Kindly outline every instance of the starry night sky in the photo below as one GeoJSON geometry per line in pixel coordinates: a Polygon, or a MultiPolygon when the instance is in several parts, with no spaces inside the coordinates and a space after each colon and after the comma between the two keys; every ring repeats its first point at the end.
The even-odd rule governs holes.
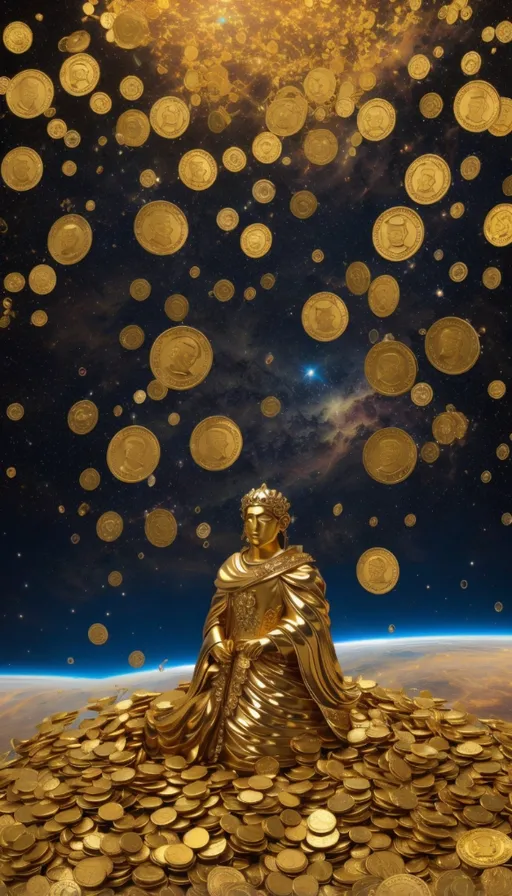
{"type": "Polygon", "coordinates": [[[301,148],[311,117],[301,133],[282,141],[292,164],[260,165],[249,152],[253,138],[262,128],[262,116],[239,114],[221,135],[209,132],[203,107],[192,111],[191,127],[175,142],[151,134],[144,147],[129,149],[115,142],[115,121],[127,107],[148,111],[158,96],[182,93],[180,68],[159,76],[149,48],[125,52],[108,43],[98,22],[81,23],[81,4],[72,0],[54,4],[10,1],[2,5],[2,28],[15,18],[28,22],[34,31],[34,45],[21,57],[3,51],[0,75],[38,67],[54,80],[56,113],[83,136],[74,150],[47,136],[45,116],[27,121],[13,116],[0,96],[3,154],[19,144],[34,147],[44,160],[44,178],[34,190],[19,194],[0,183],[0,214],[9,228],[0,236],[1,276],[46,262],[57,268],[57,288],[48,296],[38,297],[27,288],[12,297],[17,317],[0,334],[2,405],[0,416],[0,671],[103,675],[129,671],[128,653],[142,649],[148,667],[194,661],[218,566],[241,545],[240,497],[263,481],[283,491],[293,505],[289,540],[313,554],[326,580],[334,640],[387,637],[390,623],[398,635],[511,633],[510,560],[512,529],[501,524],[501,514],[512,509],[510,461],[499,462],[494,451],[512,432],[510,281],[512,272],[510,249],[496,249],[483,238],[483,221],[490,208],[505,200],[500,184],[512,171],[509,139],[463,131],[451,110],[456,91],[468,80],[459,69],[462,53],[475,48],[484,57],[480,75],[505,95],[510,81],[510,45],[481,42],[481,30],[505,18],[505,3],[474,3],[474,18],[451,27],[433,17],[431,3],[407,50],[427,53],[433,64],[428,78],[416,83],[407,75],[407,55],[385,71],[367,97],[384,96],[397,108],[397,126],[385,142],[364,143],[350,159],[346,143],[356,128],[355,117],[325,122],[340,138],[339,158],[322,169],[309,165],[301,148]],[[207,379],[195,388],[136,406],[131,395],[150,383],[149,350],[157,335],[172,325],[162,307],[170,293],[183,293],[191,304],[185,323],[204,332],[213,346],[214,364],[207,379]],[[439,153],[450,165],[453,181],[448,194],[436,205],[416,207],[426,226],[425,244],[409,262],[395,264],[380,257],[372,247],[371,226],[381,211],[396,205],[415,207],[403,188],[404,171],[413,159],[426,152],[439,153]],[[372,481],[362,466],[362,446],[374,430],[390,425],[405,428],[419,446],[432,439],[431,421],[450,402],[470,419],[467,435],[430,466],[421,460],[407,481],[391,487],[372,481]],[[432,384],[435,399],[426,409],[414,406],[408,394],[392,399],[372,393],[362,370],[372,328],[407,343],[419,361],[418,379],[432,384]],[[466,317],[480,334],[482,354],[474,368],[462,376],[443,376],[428,363],[420,330],[446,314],[466,317]],[[73,98],[60,88],[58,39],[83,26],[92,33],[89,51],[101,65],[100,89],[113,96],[113,111],[101,117],[89,109],[89,97],[73,98]],[[112,435],[134,421],[156,434],[163,450],[154,485],[121,483],[110,474],[104,457],[112,435]],[[157,199],[173,201],[187,214],[191,235],[181,253],[166,257],[151,256],[134,240],[132,220],[145,202],[157,199]],[[194,426],[211,413],[231,416],[243,433],[244,449],[232,469],[207,472],[193,462],[187,445],[194,426]],[[177,179],[178,162],[184,151],[201,146],[219,161],[225,148],[235,145],[248,152],[248,166],[237,175],[222,169],[212,189],[196,194],[177,179]],[[320,290],[332,290],[345,300],[351,318],[346,332],[335,342],[317,344],[302,329],[300,313],[306,298],[320,290]],[[401,296],[397,311],[386,320],[374,317],[365,297],[351,296],[345,285],[345,268],[354,260],[367,262],[373,277],[388,272],[399,280],[401,296]],[[67,211],[85,215],[94,231],[92,250],[81,263],[63,268],[48,256],[46,242],[51,223],[67,211]],[[394,552],[400,564],[401,577],[393,592],[378,598],[361,589],[354,573],[359,554],[377,544],[394,552]],[[178,522],[177,540],[167,550],[154,547],[144,539],[144,513],[157,507],[172,509],[178,522]],[[247,259],[238,246],[241,229],[257,220],[270,226],[274,239],[270,253],[260,260],[247,259]],[[69,407],[84,397],[99,406],[100,422],[89,436],[76,436],[66,426],[69,407]],[[96,518],[106,510],[116,510],[125,520],[120,540],[106,545],[95,534],[96,518]],[[316,215],[302,222],[289,213],[290,197],[299,189],[310,189],[320,201],[316,215]],[[136,353],[122,350],[117,335],[130,322],[142,326],[146,342],[136,353]],[[137,73],[145,83],[144,95],[133,105],[119,95],[121,77],[137,73]],[[445,106],[437,120],[423,120],[418,107],[422,94],[439,91],[445,106]],[[277,186],[276,199],[266,206],[252,200],[251,185],[265,176],[277,186]],[[238,209],[241,225],[230,234],[215,225],[218,210],[227,205],[238,209]],[[463,181],[458,167],[468,153],[481,158],[482,171],[474,182],[463,181]],[[87,494],[78,486],[79,473],[89,465],[101,471],[101,487],[87,494]],[[220,277],[235,282],[235,298],[223,304],[208,294],[220,277]],[[138,276],[150,280],[153,292],[145,303],[130,299],[129,283],[138,276]],[[482,271],[491,264],[502,270],[502,285],[492,292],[481,285],[482,271]],[[283,412],[272,420],[262,416],[259,404],[267,394],[280,398],[283,412]],[[102,621],[111,635],[103,648],[88,643],[87,628],[102,621]],[[448,269],[457,260],[469,265],[468,279],[458,284],[449,280],[448,269]],[[509,390],[500,402],[488,397],[487,384],[503,378],[509,390]],[[20,423],[7,420],[5,408],[17,400],[26,410],[20,423]],[[161,183],[143,190],[138,174],[153,167],[161,183]],[[194,530],[205,520],[213,527],[206,550],[194,530]],[[32,311],[45,308],[49,322],[41,329],[29,324],[32,311]],[[453,221],[448,210],[455,200],[466,203],[465,217],[453,221]],[[121,570],[125,581],[117,590],[106,583],[110,570],[121,570]],[[75,159],[79,169],[73,178],[60,172],[64,159],[75,159]],[[276,285],[267,292],[258,283],[264,272],[276,275],[276,285]],[[179,426],[170,427],[166,417],[175,410],[182,416],[179,426]],[[315,247],[326,253],[321,265],[310,260],[315,247]],[[248,285],[258,289],[254,302],[242,298],[248,285]],[[414,529],[403,525],[407,512],[418,516],[414,529]],[[91,513],[81,518],[76,509],[87,500],[91,513]],[[336,519],[331,508],[339,500],[345,511],[336,519]],[[442,60],[431,57],[435,45],[445,48],[442,60]],[[198,280],[188,275],[192,264],[202,268],[198,280]],[[493,473],[489,485],[479,480],[485,469],[493,473]],[[5,476],[7,466],[17,467],[15,479],[5,476]],[[94,212],[84,211],[89,198],[97,202],[94,212]],[[445,258],[436,263],[432,253],[441,248],[445,258]],[[503,601],[503,613],[494,612],[494,601],[503,601]]]}

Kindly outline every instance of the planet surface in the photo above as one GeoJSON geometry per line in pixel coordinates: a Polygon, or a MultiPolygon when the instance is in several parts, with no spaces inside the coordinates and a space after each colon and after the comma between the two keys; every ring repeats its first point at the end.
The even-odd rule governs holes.
{"type": "MultiPolygon", "coordinates": [[[[345,675],[397,690],[403,689],[411,696],[418,696],[423,690],[446,700],[447,705],[464,708],[481,719],[500,718],[512,721],[512,636],[461,636],[412,638],[336,643],[336,650],[345,675]]],[[[161,692],[171,689],[180,682],[190,680],[194,666],[189,665],[153,670],[146,670],[104,678],[8,675],[0,677],[0,752],[9,750],[11,741],[30,737],[42,719],[55,713],[83,707],[91,696],[115,695],[126,696],[139,689],[161,692]]]]}

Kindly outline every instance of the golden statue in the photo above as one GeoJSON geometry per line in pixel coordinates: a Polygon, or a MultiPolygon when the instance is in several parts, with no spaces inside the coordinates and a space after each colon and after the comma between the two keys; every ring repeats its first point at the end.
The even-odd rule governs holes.
{"type": "Polygon", "coordinates": [[[330,631],[329,606],[325,598],[325,583],[312,557],[297,546],[287,546],[286,530],[290,522],[289,503],[284,496],[264,483],[242,499],[243,535],[250,544],[224,561],[215,580],[216,591],[203,629],[203,642],[191,683],[157,698],[146,714],[145,735],[148,752],[182,755],[189,761],[220,762],[239,771],[252,771],[257,758],[273,755],[284,768],[297,763],[290,743],[291,739],[314,733],[327,746],[339,743],[351,726],[349,711],[359,700],[359,688],[345,681],[336,657],[330,631]],[[280,544],[279,533],[284,532],[284,547],[280,544]]]}

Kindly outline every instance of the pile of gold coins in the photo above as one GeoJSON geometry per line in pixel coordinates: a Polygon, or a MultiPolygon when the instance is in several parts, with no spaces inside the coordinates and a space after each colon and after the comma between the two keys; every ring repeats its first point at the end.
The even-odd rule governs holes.
{"type": "Polygon", "coordinates": [[[415,699],[364,680],[358,682],[362,694],[345,741],[326,745],[312,735],[292,741],[296,765],[281,770],[273,756],[261,756],[249,775],[179,756],[147,757],[143,744],[144,714],[150,706],[155,713],[174,699],[175,691],[160,695],[140,690],[127,699],[108,697],[90,700],[86,713],[61,712],[42,720],[34,737],[12,744],[18,755],[0,764],[0,896],[113,896],[117,891],[132,896],[309,896],[508,896],[512,891],[511,794],[512,724],[494,720],[480,721],[461,710],[451,709],[425,691],[415,699]]]}

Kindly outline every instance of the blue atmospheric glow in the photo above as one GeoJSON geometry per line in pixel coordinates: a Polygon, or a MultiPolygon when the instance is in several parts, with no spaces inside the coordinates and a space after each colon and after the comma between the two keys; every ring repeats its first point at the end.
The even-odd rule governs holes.
{"type": "Polygon", "coordinates": [[[308,368],[306,375],[310,378],[314,377],[315,375],[315,370],[311,368],[309,370],[308,368]]]}

